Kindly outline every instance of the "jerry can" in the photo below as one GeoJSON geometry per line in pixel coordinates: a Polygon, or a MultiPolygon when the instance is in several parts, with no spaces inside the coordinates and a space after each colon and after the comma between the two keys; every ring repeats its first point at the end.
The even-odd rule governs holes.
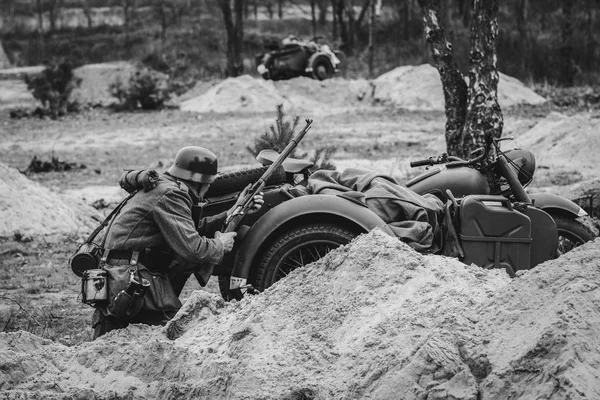
{"type": "Polygon", "coordinates": [[[514,209],[509,199],[502,196],[488,195],[470,195],[464,197],[460,203],[459,232],[464,252],[463,262],[467,264],[474,264],[486,269],[495,268],[504,268],[512,277],[516,271],[530,268],[532,239],[531,230],[531,221],[528,216],[514,209]]]}

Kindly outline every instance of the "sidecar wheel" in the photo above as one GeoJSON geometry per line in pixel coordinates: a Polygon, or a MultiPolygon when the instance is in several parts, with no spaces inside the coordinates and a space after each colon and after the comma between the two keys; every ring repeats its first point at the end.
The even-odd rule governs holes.
{"type": "Polygon", "coordinates": [[[321,56],[322,57],[317,57],[313,63],[312,68],[313,69],[312,76],[313,78],[321,81],[333,77],[334,69],[331,63],[327,57],[321,56]]]}
{"type": "Polygon", "coordinates": [[[572,218],[556,215],[551,215],[555,222],[558,229],[559,239],[557,252],[557,256],[564,254],[574,248],[594,239],[594,234],[583,224],[572,218]]]}
{"type": "Polygon", "coordinates": [[[260,260],[254,287],[261,292],[280,279],[286,276],[293,270],[320,259],[331,250],[348,243],[359,234],[338,225],[326,223],[315,223],[294,228],[280,236],[268,245],[260,260]]]}

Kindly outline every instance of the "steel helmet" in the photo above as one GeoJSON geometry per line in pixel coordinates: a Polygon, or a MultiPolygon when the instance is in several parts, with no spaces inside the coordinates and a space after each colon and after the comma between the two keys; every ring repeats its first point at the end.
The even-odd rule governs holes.
{"type": "Polygon", "coordinates": [[[512,149],[504,152],[505,157],[517,175],[519,180],[524,187],[528,185],[532,181],[536,166],[535,157],[530,151],[519,149],[512,149]]]}
{"type": "Polygon", "coordinates": [[[195,146],[188,146],[179,150],[175,158],[174,164],[168,169],[168,173],[172,176],[179,178],[183,180],[201,183],[213,183],[217,175],[218,163],[216,155],[206,148],[195,146]]]}

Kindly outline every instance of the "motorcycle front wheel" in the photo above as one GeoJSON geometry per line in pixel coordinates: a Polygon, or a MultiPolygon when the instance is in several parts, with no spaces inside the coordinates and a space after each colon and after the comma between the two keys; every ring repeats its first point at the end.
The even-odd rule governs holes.
{"type": "Polygon", "coordinates": [[[551,215],[555,222],[558,229],[559,239],[557,252],[557,256],[564,254],[573,249],[580,246],[585,243],[594,239],[594,235],[588,227],[576,220],[576,219],[560,215],[551,215]]]}
{"type": "Polygon", "coordinates": [[[259,261],[255,283],[255,288],[262,291],[286,276],[295,269],[302,267],[323,257],[330,251],[349,242],[359,234],[336,224],[324,223],[314,223],[293,228],[268,244],[259,261]]]}

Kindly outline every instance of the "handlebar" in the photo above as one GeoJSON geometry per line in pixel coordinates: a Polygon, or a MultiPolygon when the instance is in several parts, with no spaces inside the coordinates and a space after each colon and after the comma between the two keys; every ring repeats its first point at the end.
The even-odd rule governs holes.
{"type": "Polygon", "coordinates": [[[458,157],[454,156],[449,156],[445,153],[437,157],[430,157],[427,159],[419,160],[410,162],[410,167],[431,166],[438,164],[445,164],[447,168],[454,168],[464,166],[470,166],[482,160],[486,156],[486,152],[482,148],[474,151],[472,155],[479,153],[476,157],[468,160],[464,160],[458,157]]]}
{"type": "Polygon", "coordinates": [[[410,166],[414,168],[414,167],[427,166],[431,166],[435,164],[436,164],[436,160],[432,157],[428,158],[430,159],[427,159],[415,161],[410,162],[410,166]]]}

